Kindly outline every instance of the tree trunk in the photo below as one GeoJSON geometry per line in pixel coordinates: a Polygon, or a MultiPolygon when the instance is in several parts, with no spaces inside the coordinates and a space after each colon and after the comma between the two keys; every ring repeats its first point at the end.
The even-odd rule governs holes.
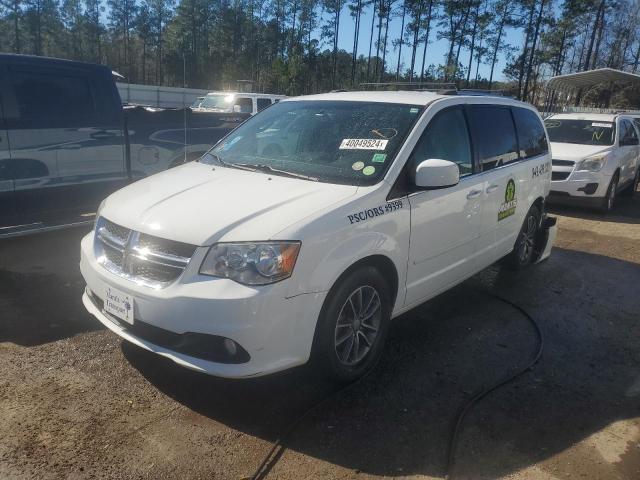
{"type": "Polygon", "coordinates": [[[355,83],[356,71],[357,58],[357,54],[359,39],[360,22],[361,18],[362,6],[362,0],[358,0],[357,7],[355,24],[354,35],[353,51],[352,56],[352,62],[351,83],[352,87],[355,83]]]}
{"type": "Polygon", "coordinates": [[[385,20],[385,31],[383,43],[382,64],[379,75],[380,81],[382,81],[385,69],[386,69],[386,58],[387,46],[388,34],[389,22],[392,6],[393,0],[391,0],[386,6],[387,10],[385,20]]]}
{"type": "Polygon", "coordinates": [[[469,55],[469,59],[467,71],[466,82],[466,87],[469,88],[470,79],[470,75],[472,67],[473,54],[475,46],[475,41],[476,37],[478,20],[480,7],[480,3],[478,3],[475,14],[471,38],[471,42],[469,55]]]}
{"type": "Polygon", "coordinates": [[[471,11],[472,1],[468,0],[468,6],[463,19],[459,26],[460,32],[457,49],[454,67],[452,76],[454,81],[458,70],[460,53],[463,42],[464,44],[465,35],[467,28],[467,21],[471,11]]]}
{"type": "Polygon", "coordinates": [[[596,44],[593,56],[593,60],[591,65],[591,69],[596,68],[601,42],[603,35],[605,23],[605,12],[604,7],[601,12],[601,16],[596,44]]]}
{"type": "Polygon", "coordinates": [[[526,77],[524,87],[523,96],[523,100],[526,101],[528,94],[528,90],[532,68],[538,38],[545,4],[545,0],[541,0],[540,7],[538,14],[534,35],[530,50],[528,63],[526,77]]]}
{"type": "Polygon", "coordinates": [[[14,38],[15,44],[14,46],[16,53],[21,53],[20,35],[19,20],[20,4],[20,0],[14,0],[13,4],[14,24],[14,38]]]}
{"type": "Polygon", "coordinates": [[[334,22],[333,55],[332,88],[335,88],[336,79],[337,61],[338,40],[339,30],[339,26],[340,14],[342,3],[341,5],[342,0],[338,0],[336,7],[335,17],[334,22]]]}
{"type": "Polygon", "coordinates": [[[403,42],[404,34],[404,30],[406,11],[406,0],[403,4],[402,17],[400,33],[399,42],[399,47],[397,64],[396,77],[396,81],[399,80],[401,64],[401,58],[403,42]]]}
{"type": "Polygon", "coordinates": [[[430,26],[432,18],[432,12],[433,0],[430,0],[429,3],[427,18],[426,23],[426,27],[424,45],[422,59],[421,69],[420,82],[423,82],[424,77],[425,69],[426,54],[429,40],[430,30],[430,26]]]}
{"type": "Polygon", "coordinates": [[[593,27],[585,62],[583,67],[583,71],[589,70],[590,66],[590,62],[591,58],[596,37],[596,33],[598,28],[599,21],[601,13],[604,9],[605,4],[605,0],[601,0],[594,20],[593,27]]]}
{"type": "Polygon", "coordinates": [[[525,39],[521,56],[521,61],[520,61],[518,77],[518,93],[517,98],[522,100],[523,96],[523,83],[525,74],[526,66],[526,59],[529,45],[530,37],[532,30],[533,26],[533,22],[535,11],[536,0],[531,0],[531,5],[529,10],[527,26],[525,33],[525,39]]]}
{"type": "Polygon", "coordinates": [[[412,51],[411,63],[410,72],[410,76],[409,81],[413,82],[416,53],[418,47],[419,41],[419,37],[420,23],[422,11],[422,3],[421,1],[415,20],[414,18],[414,23],[412,51]]]}
{"type": "Polygon", "coordinates": [[[371,56],[372,52],[373,38],[375,26],[377,4],[375,1],[373,4],[373,9],[371,26],[370,39],[369,51],[368,55],[367,68],[367,81],[369,81],[370,76],[371,56]]]}
{"type": "Polygon", "coordinates": [[[376,55],[375,70],[373,78],[376,79],[378,78],[379,60],[379,54],[381,42],[382,21],[384,17],[383,6],[383,1],[385,0],[380,0],[380,6],[378,14],[378,36],[376,46],[376,55]]]}
{"type": "Polygon", "coordinates": [[[495,64],[497,60],[497,56],[500,46],[504,25],[506,20],[507,12],[506,7],[501,18],[497,35],[496,42],[493,52],[491,65],[489,83],[488,88],[491,89],[493,81],[493,76],[494,72],[495,64]]]}

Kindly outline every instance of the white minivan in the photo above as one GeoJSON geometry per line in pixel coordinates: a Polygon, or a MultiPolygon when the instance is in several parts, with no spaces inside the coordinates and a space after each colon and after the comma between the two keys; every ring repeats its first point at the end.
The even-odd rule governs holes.
{"type": "Polygon", "coordinates": [[[546,119],[545,123],[551,143],[552,157],[552,179],[549,203],[560,203],[595,207],[604,212],[612,210],[617,194],[634,195],[640,178],[640,154],[639,135],[633,117],[618,114],[576,113],[554,115],[546,119]]]}
{"type": "Polygon", "coordinates": [[[423,92],[342,92],[286,99],[244,122],[199,160],[133,183],[108,197],[99,208],[95,230],[82,240],[80,268],[88,286],[82,299],[89,312],[120,337],[192,369],[223,377],[260,376],[306,363],[310,358],[333,376],[345,380],[357,378],[375,363],[383,348],[390,320],[457,284],[503,257],[512,266],[519,269],[548,256],[555,233],[554,219],[546,217],[544,207],[550,184],[551,164],[547,136],[540,116],[532,106],[506,98],[449,96],[423,92]]]}

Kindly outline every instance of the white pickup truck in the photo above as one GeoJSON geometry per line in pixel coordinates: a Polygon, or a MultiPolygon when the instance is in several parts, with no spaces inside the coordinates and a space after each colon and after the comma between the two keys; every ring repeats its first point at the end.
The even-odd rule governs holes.
{"type": "Polygon", "coordinates": [[[197,112],[246,113],[254,115],[265,108],[277,102],[286,97],[282,95],[278,95],[255,93],[248,93],[228,92],[224,91],[222,92],[212,92],[203,97],[199,98],[192,106],[192,111],[197,112]]]}
{"type": "Polygon", "coordinates": [[[107,197],[98,212],[95,230],[82,240],[80,268],[87,284],[82,301],[90,313],[120,337],[192,369],[228,378],[264,375],[313,361],[333,376],[347,381],[356,378],[373,366],[381,353],[391,319],[441,293],[502,258],[518,270],[548,256],[555,233],[554,220],[545,216],[545,199],[550,187],[551,161],[546,133],[540,116],[532,106],[506,98],[437,95],[425,92],[344,92],[286,99],[244,122],[199,160],[137,182],[107,197]]]}

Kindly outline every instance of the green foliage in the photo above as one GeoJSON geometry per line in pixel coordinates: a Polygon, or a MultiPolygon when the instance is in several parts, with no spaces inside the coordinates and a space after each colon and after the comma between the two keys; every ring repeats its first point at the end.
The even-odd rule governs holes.
{"type": "MultiPolygon", "coordinates": [[[[349,88],[368,81],[452,81],[465,88],[503,88],[517,96],[539,104],[549,99],[543,88],[544,80],[554,75],[606,66],[636,72],[640,66],[640,0],[0,0],[0,51],[45,55],[106,64],[133,82],[212,89],[235,88],[237,80],[253,80],[255,90],[294,95],[349,88]],[[341,39],[344,18],[360,26],[350,39],[341,39]],[[434,58],[429,45],[438,39],[446,44],[444,58],[434,58]],[[403,22],[397,39],[391,36],[390,22],[403,22]],[[501,73],[509,80],[507,84],[498,84],[494,79],[501,73]],[[478,75],[483,64],[489,73],[485,79],[478,75]],[[506,68],[501,72],[496,69],[506,59],[506,68]],[[508,43],[512,38],[522,38],[522,42],[508,43]],[[344,50],[339,45],[359,46],[344,50]],[[360,25],[360,16],[369,19],[360,25]]],[[[612,100],[625,105],[638,97],[634,89],[622,89],[612,100]]],[[[582,99],[596,104],[603,95],[597,89],[583,94],[582,99]]]]}

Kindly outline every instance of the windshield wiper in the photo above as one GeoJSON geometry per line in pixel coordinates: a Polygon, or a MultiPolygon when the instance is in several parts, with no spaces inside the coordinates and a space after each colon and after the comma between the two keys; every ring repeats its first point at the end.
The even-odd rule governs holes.
{"type": "Polygon", "coordinates": [[[258,171],[291,177],[294,178],[298,178],[316,182],[319,181],[318,178],[305,175],[284,170],[277,169],[265,164],[246,164],[243,163],[239,164],[233,164],[233,166],[253,171],[258,171]]]}
{"type": "Polygon", "coordinates": [[[209,152],[207,152],[207,154],[213,157],[215,161],[224,166],[230,168],[234,168],[247,171],[255,171],[255,169],[250,166],[242,164],[239,164],[229,163],[223,160],[220,156],[215,153],[209,152]]]}

